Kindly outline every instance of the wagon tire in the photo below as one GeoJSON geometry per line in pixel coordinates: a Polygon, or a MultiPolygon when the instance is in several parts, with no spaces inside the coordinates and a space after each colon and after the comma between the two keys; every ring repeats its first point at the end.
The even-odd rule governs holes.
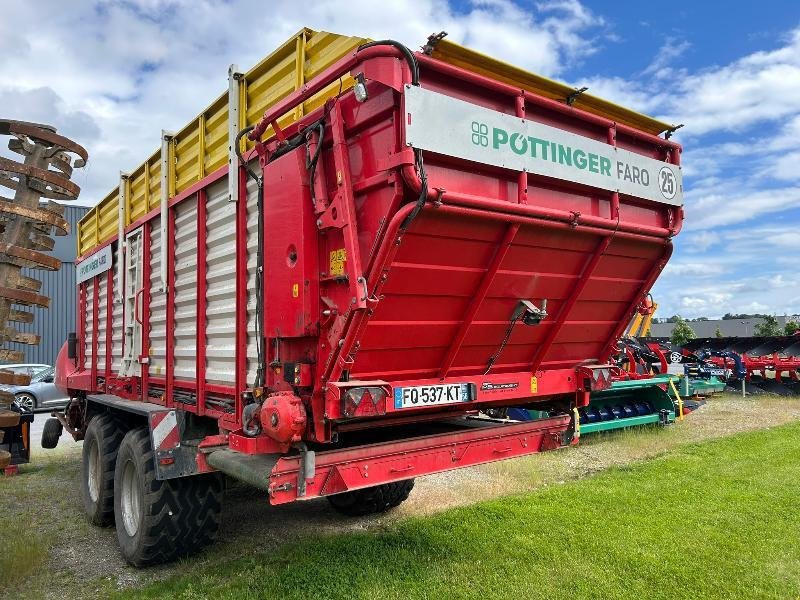
{"type": "Polygon", "coordinates": [[[124,558],[132,565],[138,567],[164,563],[189,555],[213,543],[217,537],[220,525],[223,490],[223,479],[217,474],[198,475],[161,481],[157,479],[149,432],[146,426],[128,431],[122,442],[117,459],[114,488],[114,508],[118,541],[124,558]]]}
{"type": "Polygon", "coordinates": [[[334,509],[341,514],[354,517],[385,512],[399,505],[407,499],[414,486],[414,479],[390,483],[339,494],[328,496],[328,500],[334,509]]]}
{"type": "Polygon", "coordinates": [[[63,432],[63,425],[55,418],[48,418],[45,422],[42,433],[41,445],[45,449],[55,449],[60,438],[63,432]]]}
{"type": "MultiPolygon", "coordinates": [[[[84,511],[89,522],[95,525],[104,527],[112,525],[114,521],[114,477],[117,454],[124,434],[122,425],[118,420],[107,414],[99,414],[92,418],[87,428],[83,443],[81,469],[81,489],[84,511]]],[[[48,433],[49,419],[42,437],[43,446],[48,433]]],[[[58,440],[56,436],[53,448],[58,440]]]]}

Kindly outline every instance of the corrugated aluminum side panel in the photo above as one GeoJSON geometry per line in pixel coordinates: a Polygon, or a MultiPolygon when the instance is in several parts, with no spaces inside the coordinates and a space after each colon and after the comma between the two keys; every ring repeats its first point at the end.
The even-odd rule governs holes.
{"type": "MultiPolygon", "coordinates": [[[[117,375],[121,367],[123,338],[123,320],[124,304],[116,299],[116,293],[112,295],[113,306],[112,313],[112,374],[117,375]]],[[[113,252],[112,256],[113,282],[113,290],[121,290],[121,282],[119,281],[117,263],[120,258],[118,250],[117,243],[112,244],[113,252]]]]}
{"type": "Polygon", "coordinates": [[[84,315],[85,331],[83,336],[84,346],[85,368],[90,368],[92,363],[93,345],[94,338],[93,325],[94,284],[94,280],[90,279],[82,284],[85,290],[85,300],[84,315]]]}
{"type": "Polygon", "coordinates": [[[207,189],[206,258],[207,287],[206,330],[206,381],[214,383],[233,385],[235,381],[236,326],[236,203],[227,202],[227,176],[207,189]]]}
{"type": "Polygon", "coordinates": [[[197,215],[197,195],[175,206],[175,235],[174,248],[175,256],[174,275],[174,302],[175,306],[174,325],[174,374],[177,379],[196,380],[197,304],[197,234],[198,230],[197,215]]]}
{"type": "Polygon", "coordinates": [[[99,308],[98,313],[98,325],[97,329],[98,341],[97,364],[98,374],[102,377],[105,371],[107,351],[106,344],[106,338],[108,315],[107,311],[108,301],[108,284],[107,273],[104,272],[98,276],[99,280],[98,295],[99,308]]]}
{"type": "Polygon", "coordinates": [[[150,236],[150,286],[151,292],[149,308],[149,346],[147,352],[149,356],[149,373],[154,376],[159,377],[165,376],[166,370],[166,294],[160,291],[161,284],[160,279],[161,243],[160,216],[151,221],[150,236]]]}

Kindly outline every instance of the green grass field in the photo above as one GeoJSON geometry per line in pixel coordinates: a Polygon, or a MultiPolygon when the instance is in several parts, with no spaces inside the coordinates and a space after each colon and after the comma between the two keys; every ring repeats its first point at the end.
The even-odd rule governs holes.
{"type": "Polygon", "coordinates": [[[307,538],[284,545],[273,553],[256,555],[203,569],[186,564],[184,574],[140,589],[119,592],[117,598],[404,598],[570,598],[799,598],[800,590],[800,423],[676,449],[666,456],[624,468],[616,468],[585,479],[547,487],[533,493],[484,502],[430,516],[402,520],[381,530],[307,538]]]}

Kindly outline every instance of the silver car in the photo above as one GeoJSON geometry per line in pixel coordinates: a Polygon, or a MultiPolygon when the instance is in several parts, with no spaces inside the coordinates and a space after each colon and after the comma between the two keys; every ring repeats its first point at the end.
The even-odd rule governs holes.
{"type": "Polygon", "coordinates": [[[0,365],[0,369],[20,374],[30,375],[31,379],[30,384],[22,386],[0,385],[0,389],[14,394],[19,405],[24,409],[31,412],[39,410],[50,410],[64,407],[68,402],[69,398],[54,385],[54,367],[44,364],[13,364],[11,365],[0,365]]]}

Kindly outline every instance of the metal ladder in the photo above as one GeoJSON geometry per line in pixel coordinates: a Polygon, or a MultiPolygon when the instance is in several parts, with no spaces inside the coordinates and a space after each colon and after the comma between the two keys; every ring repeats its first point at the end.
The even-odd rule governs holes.
{"type": "Polygon", "coordinates": [[[141,376],[142,322],[139,313],[141,309],[141,294],[143,290],[142,271],[143,259],[142,255],[143,235],[142,227],[128,234],[126,241],[125,264],[124,301],[124,349],[119,373],[121,377],[141,376]]]}

